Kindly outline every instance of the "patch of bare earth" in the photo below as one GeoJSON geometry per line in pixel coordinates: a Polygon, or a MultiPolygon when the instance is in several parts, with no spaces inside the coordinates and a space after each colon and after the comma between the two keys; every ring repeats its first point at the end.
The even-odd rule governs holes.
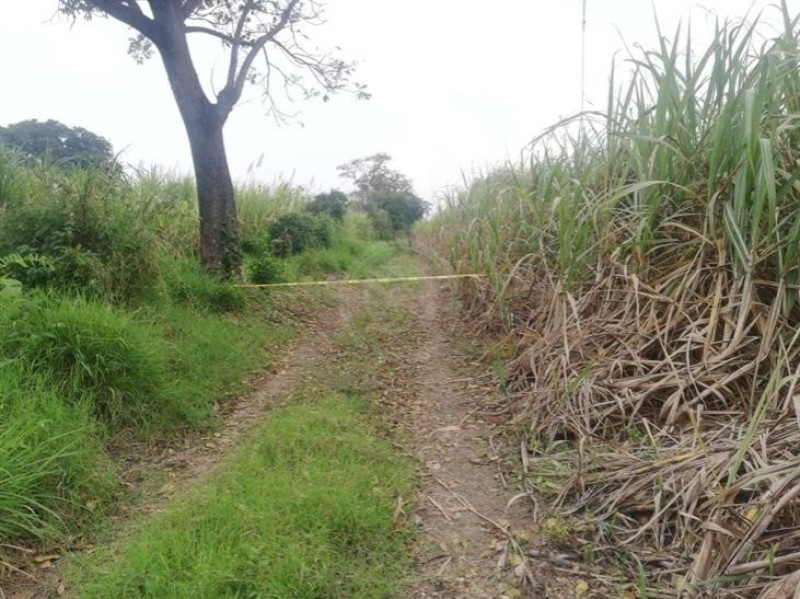
{"type": "Polygon", "coordinates": [[[412,518],[420,532],[415,552],[419,578],[406,595],[414,599],[460,599],[540,596],[530,593],[537,582],[521,557],[519,542],[527,537],[530,521],[524,498],[515,500],[515,492],[505,479],[491,415],[498,406],[492,380],[468,362],[457,342],[445,284],[430,282],[395,295],[395,301],[413,302],[402,347],[396,348],[406,363],[405,403],[399,406],[408,441],[423,473],[423,479],[412,518]]]}
{"type": "Polygon", "coordinates": [[[482,364],[465,356],[465,343],[446,284],[430,282],[417,290],[414,324],[410,323],[409,330],[416,328],[415,347],[406,350],[412,363],[414,393],[409,396],[406,418],[407,431],[424,475],[413,518],[420,530],[415,552],[419,578],[406,595],[410,599],[493,599],[573,597],[583,595],[581,580],[570,566],[558,568],[534,556],[542,555],[544,542],[534,525],[534,507],[528,495],[522,491],[513,456],[519,455],[519,442],[508,431],[508,400],[499,392],[495,376],[482,364]]]}

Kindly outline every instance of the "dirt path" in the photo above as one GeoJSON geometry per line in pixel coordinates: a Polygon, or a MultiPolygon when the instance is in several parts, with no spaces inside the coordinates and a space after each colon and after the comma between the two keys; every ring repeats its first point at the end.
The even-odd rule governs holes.
{"type": "MultiPolygon", "coordinates": [[[[298,337],[282,350],[270,370],[255,380],[253,390],[223,410],[223,424],[211,433],[161,447],[133,448],[123,467],[125,482],[142,498],[121,512],[114,527],[119,538],[141,518],[164,507],[169,498],[184,493],[188,487],[202,484],[275,406],[284,403],[300,387],[311,385],[360,394],[380,405],[396,445],[418,460],[422,481],[412,510],[406,500],[405,515],[419,534],[413,550],[417,569],[410,582],[407,599],[505,599],[548,596],[532,573],[524,551],[532,535],[529,502],[508,479],[502,456],[508,454],[492,422],[502,403],[492,376],[465,355],[463,342],[459,339],[446,283],[430,282],[422,284],[393,287],[342,288],[336,306],[325,309],[298,337]]],[[[32,564],[33,579],[18,577],[0,593],[1,599],[43,599],[70,595],[54,564],[32,564]]]]}
{"type": "Polygon", "coordinates": [[[411,415],[417,455],[424,472],[424,485],[417,500],[417,519],[422,533],[416,556],[422,581],[408,594],[409,599],[485,599],[507,597],[538,597],[536,582],[526,564],[520,547],[529,536],[530,515],[526,513],[528,504],[505,480],[501,459],[501,441],[493,436],[497,433],[489,421],[501,401],[492,378],[467,360],[455,332],[451,303],[442,284],[429,283],[418,292],[417,327],[424,332],[414,359],[417,391],[411,415]]]}

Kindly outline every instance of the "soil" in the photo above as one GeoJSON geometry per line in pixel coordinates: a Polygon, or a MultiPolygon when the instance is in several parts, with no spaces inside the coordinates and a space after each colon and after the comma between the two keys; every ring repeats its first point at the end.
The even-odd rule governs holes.
{"type": "Polygon", "coordinates": [[[421,532],[416,552],[420,580],[408,594],[409,599],[478,599],[524,597],[542,597],[540,585],[526,561],[522,547],[532,535],[530,504],[508,481],[507,448],[493,421],[503,409],[504,399],[497,393],[497,383],[481,364],[467,357],[447,289],[442,283],[429,282],[418,292],[417,326],[423,333],[417,353],[411,357],[415,361],[417,395],[410,408],[416,453],[424,476],[424,483],[417,498],[415,519],[421,532]]]}
{"type": "MultiPolygon", "coordinates": [[[[535,543],[531,502],[513,481],[513,468],[508,460],[515,452],[497,428],[505,402],[491,373],[467,354],[446,282],[432,281],[384,293],[382,301],[404,309],[409,316],[400,334],[393,336],[385,371],[375,375],[385,383],[379,397],[394,444],[418,460],[421,477],[418,495],[405,516],[419,532],[413,551],[417,569],[406,595],[409,599],[502,599],[570,596],[555,589],[566,587],[560,580],[544,585],[546,576],[525,552],[535,543]]],[[[309,377],[318,363],[336,363],[336,337],[375,296],[359,287],[338,289],[341,300],[323,310],[282,351],[270,369],[253,380],[252,390],[220,411],[221,423],[214,431],[159,446],[128,446],[122,465],[124,482],[139,499],[122,508],[110,527],[120,539],[142,516],[162,508],[167,498],[182,494],[188,486],[199,484],[223,464],[233,448],[309,377]]],[[[19,559],[0,581],[0,599],[46,599],[70,594],[58,574],[58,554],[40,561],[38,551],[20,549],[19,559]]]]}

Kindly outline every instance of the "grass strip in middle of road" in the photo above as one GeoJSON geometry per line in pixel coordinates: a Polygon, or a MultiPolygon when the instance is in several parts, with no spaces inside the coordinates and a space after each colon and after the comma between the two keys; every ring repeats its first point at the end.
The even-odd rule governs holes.
{"type": "Polygon", "coordinates": [[[306,401],[276,410],[259,431],[231,457],[226,469],[167,505],[165,509],[144,521],[139,530],[118,547],[83,557],[74,564],[75,594],[81,598],[260,599],[385,598],[395,595],[409,566],[406,550],[407,533],[395,530],[393,515],[398,497],[409,497],[414,483],[412,464],[392,450],[392,446],[377,434],[367,403],[359,399],[330,393],[316,402],[306,401]]]}

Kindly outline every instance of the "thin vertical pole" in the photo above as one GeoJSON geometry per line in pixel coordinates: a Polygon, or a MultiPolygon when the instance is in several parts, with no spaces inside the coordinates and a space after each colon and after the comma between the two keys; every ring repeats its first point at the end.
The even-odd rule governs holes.
{"type": "Polygon", "coordinates": [[[586,98],[585,94],[586,76],[586,42],[587,20],[587,0],[582,0],[582,22],[581,45],[581,113],[583,113],[585,109],[585,102],[586,98]]]}

